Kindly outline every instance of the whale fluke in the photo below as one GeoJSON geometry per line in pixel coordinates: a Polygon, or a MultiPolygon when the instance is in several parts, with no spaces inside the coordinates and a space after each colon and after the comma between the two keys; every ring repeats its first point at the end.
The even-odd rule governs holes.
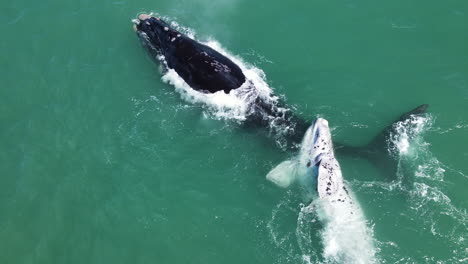
{"type": "Polygon", "coordinates": [[[413,115],[419,115],[425,113],[427,109],[430,106],[427,104],[423,104],[406,113],[402,115],[398,121],[403,121],[410,118],[413,115]]]}
{"type": "Polygon", "coordinates": [[[395,177],[397,169],[396,159],[391,155],[390,150],[395,149],[394,143],[392,137],[390,136],[398,134],[397,128],[399,123],[404,123],[412,118],[425,114],[429,106],[428,104],[423,104],[403,114],[396,120],[386,127],[367,144],[362,146],[352,146],[340,143],[335,143],[335,148],[338,156],[351,156],[364,158],[368,160],[390,178],[395,177]]]}

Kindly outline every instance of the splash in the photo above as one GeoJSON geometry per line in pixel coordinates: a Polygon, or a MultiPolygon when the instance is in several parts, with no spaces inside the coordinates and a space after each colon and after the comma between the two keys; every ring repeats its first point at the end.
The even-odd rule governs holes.
{"type": "Polygon", "coordinates": [[[390,133],[389,142],[389,150],[390,154],[395,154],[400,156],[405,155],[411,156],[417,153],[414,148],[410,147],[421,145],[422,136],[427,129],[432,126],[432,118],[425,116],[416,116],[414,115],[409,118],[403,121],[396,122],[393,126],[393,132],[390,133]],[[412,145],[411,142],[415,142],[412,145]]]}

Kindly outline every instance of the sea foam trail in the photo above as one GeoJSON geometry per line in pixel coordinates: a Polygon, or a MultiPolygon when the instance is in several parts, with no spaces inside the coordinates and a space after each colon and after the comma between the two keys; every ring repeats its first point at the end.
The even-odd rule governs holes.
{"type": "Polygon", "coordinates": [[[328,197],[315,200],[311,205],[317,210],[317,215],[325,227],[321,232],[321,236],[324,247],[323,250],[323,256],[326,263],[376,263],[375,255],[376,251],[373,244],[373,231],[369,227],[362,211],[353,194],[349,193],[350,199],[354,202],[350,203],[341,203],[332,201],[333,197],[328,197]]]}

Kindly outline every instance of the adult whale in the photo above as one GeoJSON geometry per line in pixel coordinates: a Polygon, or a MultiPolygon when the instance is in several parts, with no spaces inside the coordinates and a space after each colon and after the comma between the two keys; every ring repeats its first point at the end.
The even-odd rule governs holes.
{"type": "MultiPolygon", "coordinates": [[[[267,127],[279,133],[272,133],[283,137],[286,145],[292,146],[300,141],[303,134],[308,128],[308,122],[298,117],[276,97],[270,96],[266,98],[259,95],[253,82],[246,78],[241,68],[230,59],[212,48],[197,41],[176,30],[160,18],[145,14],[141,14],[134,21],[134,29],[141,40],[153,57],[159,59],[165,70],[173,70],[193,89],[202,93],[215,93],[221,91],[229,93],[234,90],[239,91],[241,87],[245,88],[249,98],[244,101],[248,103],[245,126],[252,127],[267,127]]],[[[239,96],[245,99],[246,95],[241,91],[239,96]]]]}
{"type": "Polygon", "coordinates": [[[173,28],[167,23],[159,18],[145,14],[140,14],[135,22],[134,28],[142,41],[153,55],[157,57],[163,56],[166,68],[175,70],[180,77],[193,89],[201,92],[210,93],[221,91],[228,93],[232,90],[240,87],[247,80],[241,69],[241,68],[229,59],[210,47],[200,43],[173,28]]]}

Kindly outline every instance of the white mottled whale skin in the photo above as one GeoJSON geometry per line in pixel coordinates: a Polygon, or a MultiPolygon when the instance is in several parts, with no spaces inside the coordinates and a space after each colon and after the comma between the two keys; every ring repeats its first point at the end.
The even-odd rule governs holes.
{"type": "Polygon", "coordinates": [[[267,179],[282,187],[288,187],[296,177],[302,182],[308,191],[316,197],[309,205],[301,209],[301,213],[307,213],[314,212],[324,227],[320,230],[323,246],[323,256],[327,263],[376,263],[376,251],[373,243],[373,231],[367,225],[367,221],[351,190],[347,189],[339,163],[335,157],[330,129],[327,120],[318,118],[307,130],[303,139],[299,155],[295,158],[282,163],[276,167],[267,175],[267,179]]]}
{"type": "Polygon", "coordinates": [[[299,166],[306,166],[307,174],[316,179],[317,193],[320,198],[329,197],[334,197],[336,201],[341,202],[350,201],[348,192],[344,184],[340,166],[334,155],[333,146],[330,130],[328,125],[328,121],[322,118],[317,118],[309,130],[306,133],[304,140],[302,159],[299,166]]]}

